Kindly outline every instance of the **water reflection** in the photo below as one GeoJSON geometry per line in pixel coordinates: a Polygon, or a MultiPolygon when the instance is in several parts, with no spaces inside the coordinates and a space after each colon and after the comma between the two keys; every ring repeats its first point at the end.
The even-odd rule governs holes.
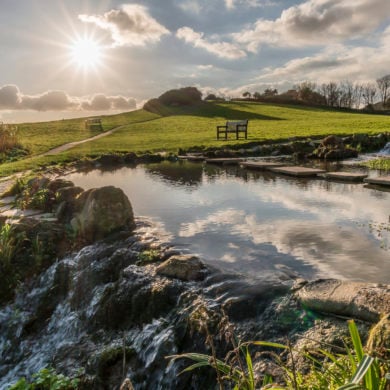
{"type": "Polygon", "coordinates": [[[367,188],[360,184],[347,184],[315,179],[298,179],[281,176],[268,172],[263,173],[234,167],[221,167],[188,162],[164,163],[120,169],[112,173],[95,170],[85,174],[79,173],[70,175],[69,179],[86,189],[106,185],[121,187],[127,194],[133,205],[135,215],[150,217],[160,224],[165,233],[171,237],[176,245],[200,254],[206,261],[227,271],[239,272],[249,277],[257,278],[272,275],[299,275],[306,278],[333,277],[381,282],[388,282],[390,275],[390,234],[388,230],[390,207],[390,194],[367,188]]]}

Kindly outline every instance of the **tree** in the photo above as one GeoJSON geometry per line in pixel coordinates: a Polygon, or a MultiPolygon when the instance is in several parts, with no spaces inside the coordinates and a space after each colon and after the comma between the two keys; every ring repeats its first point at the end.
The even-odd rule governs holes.
{"type": "Polygon", "coordinates": [[[363,85],[363,93],[362,95],[365,105],[368,106],[372,105],[374,102],[375,97],[377,93],[377,89],[375,84],[373,83],[367,83],[363,85]]]}
{"type": "Polygon", "coordinates": [[[247,91],[243,93],[243,97],[248,98],[250,99],[251,97],[251,93],[248,91],[247,91]]]}
{"type": "Polygon", "coordinates": [[[259,92],[254,92],[253,94],[253,98],[257,100],[260,99],[261,95],[259,92]]]}
{"type": "Polygon", "coordinates": [[[390,93],[390,74],[388,74],[376,80],[379,92],[383,106],[384,108],[387,102],[388,96],[390,93]]]}
{"type": "Polygon", "coordinates": [[[217,98],[215,94],[210,93],[210,94],[207,95],[205,99],[206,100],[217,100],[217,98]]]}
{"type": "Polygon", "coordinates": [[[339,106],[341,107],[348,108],[352,108],[353,102],[353,96],[354,86],[352,82],[348,80],[347,80],[340,83],[339,88],[340,93],[339,98],[339,106]]]}
{"type": "Polygon", "coordinates": [[[264,90],[263,96],[266,97],[272,97],[277,95],[278,93],[277,89],[268,88],[264,90]]]}

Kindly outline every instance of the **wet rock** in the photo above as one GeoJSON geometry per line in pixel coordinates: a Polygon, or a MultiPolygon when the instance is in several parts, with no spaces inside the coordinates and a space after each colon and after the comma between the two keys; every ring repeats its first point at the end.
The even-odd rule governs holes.
{"type": "Polygon", "coordinates": [[[104,166],[111,166],[120,165],[124,163],[124,159],[122,155],[114,154],[108,154],[98,157],[95,161],[98,163],[104,166]]]}
{"type": "Polygon", "coordinates": [[[321,279],[307,284],[295,293],[297,297],[307,308],[317,311],[345,316],[356,318],[371,322],[377,322],[382,314],[390,312],[390,286],[386,285],[363,283],[357,282],[343,281],[332,279],[321,279]]]}
{"type": "Polygon", "coordinates": [[[205,265],[201,262],[199,258],[191,255],[178,255],[176,256],[172,256],[157,267],[156,272],[157,274],[170,277],[175,278],[186,281],[191,281],[200,280],[204,279],[206,273],[206,269],[205,265]]]}
{"type": "Polygon", "coordinates": [[[69,187],[73,187],[74,185],[75,184],[70,181],[62,179],[56,179],[54,180],[49,182],[47,186],[48,190],[54,193],[56,193],[60,188],[69,187]]]}
{"type": "Polygon", "coordinates": [[[68,187],[64,187],[59,189],[56,194],[56,200],[58,204],[55,211],[55,215],[58,220],[65,223],[69,223],[72,218],[75,211],[76,202],[77,196],[81,194],[84,190],[80,187],[76,186],[70,186],[68,187]]]}
{"type": "Polygon", "coordinates": [[[77,199],[76,210],[80,210],[71,220],[72,227],[77,234],[90,242],[104,238],[108,234],[121,230],[132,231],[135,227],[133,212],[130,202],[122,190],[111,186],[88,190],[82,193],[77,199]]]}
{"type": "Polygon", "coordinates": [[[322,159],[327,160],[338,160],[350,158],[357,157],[358,153],[357,150],[350,147],[345,147],[343,140],[339,137],[331,135],[322,140],[320,145],[309,157],[322,159]]]}
{"type": "Polygon", "coordinates": [[[81,187],[72,185],[73,186],[67,186],[59,188],[56,192],[57,192],[57,200],[59,203],[64,202],[74,202],[77,196],[83,192],[84,191],[81,187]]]}

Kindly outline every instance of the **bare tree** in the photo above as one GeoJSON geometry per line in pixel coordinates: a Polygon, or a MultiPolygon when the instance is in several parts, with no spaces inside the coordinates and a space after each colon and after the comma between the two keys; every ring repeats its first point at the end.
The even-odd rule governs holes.
{"type": "Polygon", "coordinates": [[[355,82],[353,89],[353,101],[354,107],[359,110],[361,105],[363,93],[364,88],[362,84],[356,83],[355,82]]]}
{"type": "Polygon", "coordinates": [[[383,106],[384,108],[386,104],[388,96],[390,93],[390,74],[388,75],[386,75],[376,80],[376,81],[383,106]]]}
{"type": "Polygon", "coordinates": [[[348,80],[341,82],[339,86],[339,106],[341,107],[348,108],[352,108],[353,104],[353,100],[354,96],[353,92],[354,90],[354,86],[352,82],[348,80]]]}
{"type": "Polygon", "coordinates": [[[374,102],[375,97],[377,94],[377,89],[375,84],[373,83],[367,83],[363,85],[363,92],[362,96],[365,104],[367,106],[372,105],[374,102]]]}

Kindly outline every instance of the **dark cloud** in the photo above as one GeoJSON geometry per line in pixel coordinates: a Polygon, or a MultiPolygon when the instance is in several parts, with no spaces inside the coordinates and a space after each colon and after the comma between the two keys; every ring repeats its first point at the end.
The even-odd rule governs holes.
{"type": "Polygon", "coordinates": [[[17,106],[20,102],[20,92],[17,86],[15,85],[6,85],[0,88],[0,109],[11,109],[17,106]]]}
{"type": "Polygon", "coordinates": [[[91,100],[82,102],[81,106],[83,110],[94,111],[119,110],[136,109],[136,103],[135,99],[131,98],[126,98],[122,96],[106,96],[103,94],[98,94],[93,96],[91,100]]]}
{"type": "Polygon", "coordinates": [[[21,100],[19,105],[21,109],[29,109],[39,111],[63,111],[71,109],[76,109],[78,105],[76,101],[70,97],[63,91],[47,91],[41,95],[33,96],[24,95],[21,100]]]}
{"type": "Polygon", "coordinates": [[[80,98],[69,96],[65,91],[48,91],[38,95],[26,95],[22,94],[16,85],[6,85],[0,88],[0,110],[10,109],[15,110],[31,110],[44,112],[45,111],[81,111],[79,110],[94,111],[125,110],[132,110],[136,108],[136,103],[135,99],[121,96],[107,96],[103,94],[97,94],[90,98],[86,97],[80,98]]]}

